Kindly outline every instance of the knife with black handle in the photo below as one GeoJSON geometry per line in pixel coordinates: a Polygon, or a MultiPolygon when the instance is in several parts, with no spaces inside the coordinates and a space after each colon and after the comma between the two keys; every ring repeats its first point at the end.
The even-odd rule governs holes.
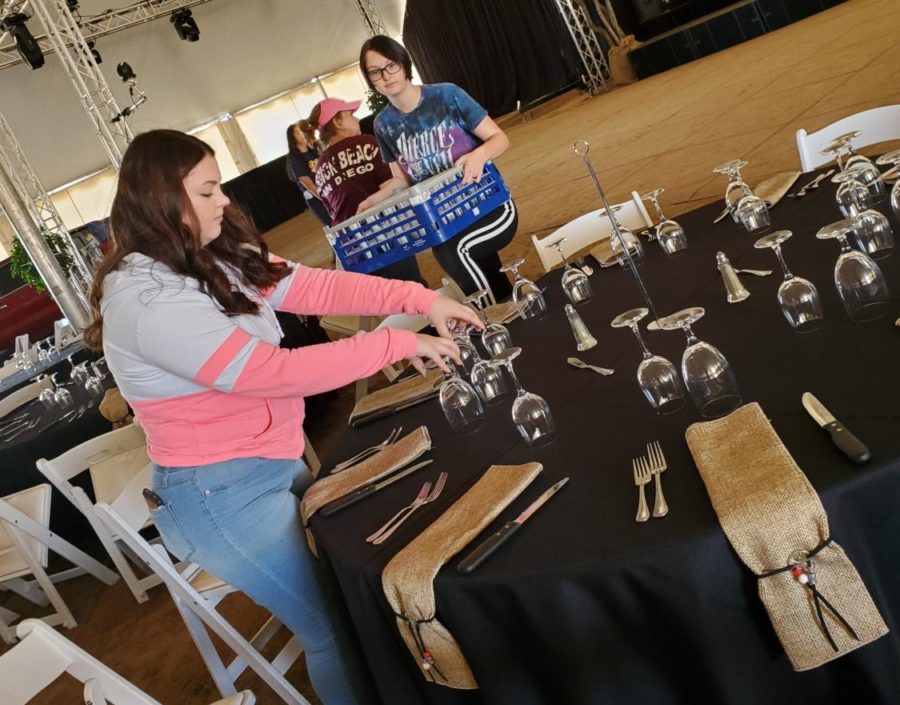
{"type": "Polygon", "coordinates": [[[852,433],[838,421],[816,397],[807,391],[802,396],[801,400],[804,407],[813,419],[824,429],[828,432],[834,444],[853,462],[859,464],[867,462],[871,456],[869,449],[852,433]]]}
{"type": "Polygon", "coordinates": [[[405,469],[377,482],[369,483],[360,487],[356,490],[327,503],[320,508],[318,513],[323,516],[330,516],[338,511],[354,504],[398,480],[432,463],[433,459],[428,459],[405,469]]]}
{"type": "Polygon", "coordinates": [[[567,476],[549,488],[515,519],[507,522],[497,531],[486,539],[471,553],[458,564],[457,570],[462,573],[470,573],[477,568],[517,532],[528,518],[569,481],[567,476]]]}
{"type": "Polygon", "coordinates": [[[431,393],[396,405],[392,405],[363,414],[351,420],[350,424],[352,428],[359,428],[391,415],[397,412],[417,405],[433,398],[438,395],[438,389],[431,393]]]}

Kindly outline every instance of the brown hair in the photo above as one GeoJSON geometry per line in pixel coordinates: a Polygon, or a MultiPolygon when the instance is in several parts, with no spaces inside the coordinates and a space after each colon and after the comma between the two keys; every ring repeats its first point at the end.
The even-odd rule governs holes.
{"type": "MultiPolygon", "coordinates": [[[[318,127],[318,141],[321,146],[320,152],[324,150],[332,139],[336,136],[338,129],[335,121],[340,113],[337,113],[330,121],[323,126],[318,127]]],[[[306,130],[313,131],[318,126],[321,110],[321,104],[317,104],[312,110],[307,120],[301,120],[299,124],[305,135],[311,134],[306,130]]]]}
{"type": "Polygon", "coordinates": [[[395,61],[401,64],[404,70],[406,79],[412,80],[412,61],[410,55],[403,45],[391,38],[384,35],[376,35],[366,40],[361,48],[359,58],[359,66],[365,80],[370,89],[377,90],[369,79],[366,62],[366,54],[370,51],[375,51],[391,61],[395,61]]]}
{"type": "Polygon", "coordinates": [[[290,154],[299,156],[300,150],[294,135],[294,127],[299,128],[308,145],[307,149],[314,149],[321,152],[324,148],[316,134],[315,124],[311,120],[301,119],[301,120],[288,126],[286,135],[290,154]]]}
{"type": "Polygon", "coordinates": [[[268,262],[268,248],[247,216],[238,207],[226,206],[220,236],[204,247],[192,228],[183,221],[196,222],[195,216],[182,180],[205,156],[214,156],[213,149],[195,137],[173,130],[154,130],[136,136],[125,152],[120,169],[117,190],[110,217],[113,246],[97,269],[90,296],[93,319],[83,334],[88,347],[101,349],[103,323],[100,307],[105,276],[117,268],[124,257],[137,251],[168,267],[175,273],[198,280],[201,289],[230,315],[258,312],[259,306],[242,292],[233,288],[219,263],[229,263],[239,272],[244,282],[260,289],[272,286],[291,272],[290,266],[282,262],[268,262]]]}

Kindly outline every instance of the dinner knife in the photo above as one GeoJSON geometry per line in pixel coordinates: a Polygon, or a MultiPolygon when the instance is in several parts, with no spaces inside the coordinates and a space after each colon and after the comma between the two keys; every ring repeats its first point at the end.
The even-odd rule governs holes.
{"type": "Polygon", "coordinates": [[[859,464],[867,462],[871,457],[869,449],[854,435],[841,424],[814,395],[806,391],[802,396],[802,403],[805,409],[816,422],[829,433],[834,444],[852,461],[859,464]]]}
{"type": "Polygon", "coordinates": [[[433,398],[438,395],[440,390],[436,389],[423,396],[417,397],[411,400],[372,411],[361,415],[351,420],[350,424],[352,428],[359,428],[391,415],[395,413],[419,404],[433,398]]]}
{"type": "Polygon", "coordinates": [[[319,509],[319,515],[330,516],[338,511],[351,505],[422,468],[432,463],[434,459],[427,459],[378,481],[366,484],[351,492],[327,503],[319,509]]]}
{"type": "Polygon", "coordinates": [[[470,573],[477,568],[519,530],[524,522],[569,481],[567,476],[546,490],[514,520],[507,522],[497,531],[486,539],[470,554],[459,563],[457,568],[460,573],[470,573]]]}

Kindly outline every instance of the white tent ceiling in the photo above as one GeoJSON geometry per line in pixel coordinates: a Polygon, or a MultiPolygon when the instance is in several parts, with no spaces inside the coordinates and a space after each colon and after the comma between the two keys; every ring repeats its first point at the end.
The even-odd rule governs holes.
{"type": "MultiPolygon", "coordinates": [[[[117,64],[126,60],[137,74],[140,88],[148,95],[148,102],[128,120],[135,133],[160,126],[186,130],[227,112],[232,112],[358,60],[358,49],[366,35],[352,0],[215,0],[191,9],[200,29],[199,42],[180,41],[167,16],[99,39],[96,47],[102,55],[101,70],[121,107],[129,104],[127,90],[114,71],[117,64]]],[[[24,63],[0,71],[0,108],[45,187],[50,189],[106,166],[108,162],[79,99],[55,55],[49,55],[42,69],[31,71],[24,63]]],[[[390,35],[399,35],[406,0],[376,0],[390,35]]],[[[80,12],[84,17],[132,4],[134,0],[81,0],[80,12]]],[[[28,23],[34,35],[44,33],[36,17],[28,23]]]]}

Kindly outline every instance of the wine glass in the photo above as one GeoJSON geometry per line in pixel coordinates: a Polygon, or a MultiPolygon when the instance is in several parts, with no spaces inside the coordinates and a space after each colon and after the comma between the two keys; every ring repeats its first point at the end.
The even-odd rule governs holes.
{"type": "Polygon", "coordinates": [[[480,429],[485,420],[485,411],[480,396],[473,387],[459,376],[455,366],[448,361],[447,364],[450,371],[444,373],[444,380],[439,391],[439,399],[442,410],[452,430],[459,435],[467,435],[480,429]]]}
{"type": "Polygon", "coordinates": [[[521,257],[501,266],[500,271],[505,272],[512,271],[515,278],[513,286],[513,300],[519,308],[523,319],[530,319],[539,317],[547,311],[547,304],[539,287],[533,282],[524,278],[517,269],[525,262],[525,258],[521,257]]]}
{"type": "Polygon", "coordinates": [[[512,419],[521,436],[531,446],[538,447],[549,444],[556,437],[556,425],[547,402],[541,397],[535,394],[525,391],[514,372],[512,361],[521,354],[521,348],[511,347],[503,351],[492,360],[492,364],[501,365],[505,368],[508,375],[513,381],[516,389],[516,396],[512,408],[512,419]]]}
{"type": "Polygon", "coordinates": [[[471,384],[487,404],[495,404],[513,393],[511,384],[505,375],[502,369],[490,364],[490,360],[483,360],[479,353],[466,334],[458,335],[453,338],[459,346],[462,360],[471,384]]]}
{"type": "Polygon", "coordinates": [[[834,175],[831,179],[839,185],[835,195],[836,202],[841,213],[845,218],[854,218],[862,212],[871,208],[872,200],[868,188],[858,178],[860,170],[851,168],[834,175]]]}
{"type": "Polygon", "coordinates": [[[701,416],[708,418],[715,418],[729,413],[740,405],[741,397],[735,376],[727,360],[721,352],[713,346],[697,338],[690,326],[705,315],[705,310],[700,307],[691,307],[661,318],[657,324],[664,330],[673,330],[681,328],[687,337],[687,346],[683,355],[681,366],[683,379],[690,395],[701,416]]]}
{"type": "MultiPolygon", "coordinates": [[[[55,380],[50,376],[51,386],[43,389],[39,395],[39,400],[45,409],[49,409],[56,405],[56,391],[55,380]]],[[[39,383],[43,381],[43,380],[48,378],[47,375],[43,375],[38,378],[39,383]]]]}
{"type": "Polygon", "coordinates": [[[92,367],[95,376],[102,380],[106,379],[109,374],[108,364],[105,357],[102,357],[93,362],[92,367]]]}
{"type": "Polygon", "coordinates": [[[751,193],[742,197],[737,203],[734,209],[734,213],[738,221],[747,231],[751,233],[766,229],[771,226],[771,221],[767,205],[764,200],[751,193]]]}
{"type": "Polygon", "coordinates": [[[741,159],[734,159],[713,168],[713,172],[724,175],[728,177],[728,181],[725,192],[725,201],[735,223],[741,223],[736,213],[735,209],[739,201],[746,196],[752,195],[752,191],[743,180],[740,171],[748,162],[741,159]]]}
{"type": "Polygon", "coordinates": [[[68,408],[74,405],[74,400],[71,393],[58,383],[56,376],[59,372],[56,372],[51,375],[51,380],[56,388],[54,399],[56,405],[63,409],[68,408]]]}
{"type": "Polygon", "coordinates": [[[553,244],[556,248],[564,264],[564,269],[561,281],[562,287],[567,297],[572,304],[576,305],[590,301],[593,295],[589,277],[581,270],[573,267],[568,263],[563,250],[563,246],[567,239],[566,237],[562,237],[553,244]]]}
{"type": "Polygon", "coordinates": [[[892,254],[894,246],[894,239],[891,226],[887,218],[877,210],[870,209],[860,212],[851,222],[852,233],[858,248],[875,259],[881,259],[892,254]]]}
{"type": "Polygon", "coordinates": [[[610,244],[612,253],[617,259],[619,263],[623,267],[627,265],[627,260],[624,254],[624,247],[627,247],[633,261],[639,261],[643,259],[644,253],[643,245],[639,239],[630,228],[625,227],[617,218],[616,214],[622,209],[622,204],[616,204],[609,207],[608,217],[618,229],[618,235],[614,229],[610,236],[610,244]]]}
{"type": "MultiPolygon", "coordinates": [[[[893,164],[893,172],[900,172],[900,149],[886,153],[879,157],[875,162],[880,165],[886,165],[893,164]]],[[[890,195],[890,202],[895,216],[900,222],[900,177],[895,182],[890,195]]]]}
{"type": "Polygon", "coordinates": [[[841,220],[821,228],[815,236],[819,239],[837,239],[841,247],[841,253],[835,266],[834,275],[835,284],[845,309],[851,320],[861,322],[876,320],[888,311],[889,292],[886,280],[877,263],[867,255],[850,247],[847,236],[853,226],[849,220],[841,220]]]}
{"type": "Polygon", "coordinates": [[[780,230],[764,236],[756,241],[754,245],[756,249],[772,249],[778,258],[782,268],[784,279],[778,290],[777,298],[785,318],[796,332],[807,332],[818,328],[824,321],[823,309],[817,289],[809,280],[792,275],[786,264],[781,247],[792,235],[792,231],[780,230]]]}
{"type": "Polygon", "coordinates": [[[648,315],[648,308],[641,307],[629,310],[616,316],[609,325],[614,328],[630,327],[641,347],[643,359],[637,370],[637,379],[641,390],[647,400],[657,413],[662,415],[674,412],[682,408],[685,402],[684,389],[675,366],[666,358],[650,353],[641,336],[638,323],[648,315]]]}
{"type": "Polygon", "coordinates": [[[98,377],[91,375],[89,375],[83,384],[85,389],[91,397],[96,398],[103,396],[105,391],[102,380],[98,377]]]}
{"type": "Polygon", "coordinates": [[[469,336],[470,327],[466,326],[455,331],[452,338],[459,348],[459,354],[465,376],[469,377],[475,365],[480,359],[479,355],[469,336]]]}
{"type": "Polygon", "coordinates": [[[823,151],[824,154],[834,154],[842,171],[853,169],[859,169],[858,180],[866,186],[869,191],[871,199],[875,202],[879,202],[883,200],[886,194],[886,187],[881,173],[872,161],[867,157],[856,152],[852,145],[852,140],[863,134],[857,130],[837,136],[823,151]],[[846,160],[841,165],[841,160],[836,158],[840,155],[846,156],[846,160]]]}
{"type": "Polygon", "coordinates": [[[666,218],[659,203],[659,196],[665,192],[664,188],[658,188],[641,196],[641,200],[650,200],[653,204],[658,217],[658,222],[655,227],[654,239],[658,241],[666,254],[671,256],[683,252],[687,247],[687,239],[683,228],[676,221],[666,218]]]}
{"type": "Polygon", "coordinates": [[[490,319],[484,308],[484,300],[488,294],[487,290],[482,289],[465,298],[463,302],[474,306],[484,326],[481,335],[482,344],[491,357],[505,349],[512,346],[511,336],[508,329],[503,325],[490,319]]]}

